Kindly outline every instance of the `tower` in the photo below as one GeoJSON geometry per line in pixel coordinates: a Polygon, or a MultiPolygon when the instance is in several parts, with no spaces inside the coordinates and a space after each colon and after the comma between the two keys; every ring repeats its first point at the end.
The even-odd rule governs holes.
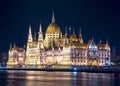
{"type": "Polygon", "coordinates": [[[34,34],[34,40],[33,40],[31,31],[31,27],[29,26],[28,40],[27,44],[26,55],[25,65],[31,66],[40,65],[39,51],[39,48],[38,43],[36,39],[36,34],[34,34]]]}
{"type": "Polygon", "coordinates": [[[60,28],[55,22],[54,12],[53,11],[52,20],[48,27],[47,28],[45,35],[44,45],[46,49],[47,47],[47,49],[51,48],[51,44],[53,41],[54,47],[59,47],[59,42],[58,44],[61,33],[60,28]]]}
{"type": "Polygon", "coordinates": [[[28,43],[34,42],[33,41],[31,30],[31,26],[29,26],[29,30],[28,39],[28,43]]]}
{"type": "Polygon", "coordinates": [[[39,29],[39,33],[38,40],[39,48],[42,49],[44,48],[43,41],[43,35],[41,23],[39,29]]]}
{"type": "Polygon", "coordinates": [[[82,44],[83,44],[82,34],[81,29],[80,27],[79,39],[79,43],[82,44]]]}
{"type": "Polygon", "coordinates": [[[32,37],[31,26],[29,26],[29,30],[28,37],[27,46],[27,50],[31,45],[32,47],[33,38],[32,37]]]}
{"type": "Polygon", "coordinates": [[[66,25],[65,31],[65,35],[64,44],[68,44],[69,40],[68,39],[67,27],[66,25]]]}

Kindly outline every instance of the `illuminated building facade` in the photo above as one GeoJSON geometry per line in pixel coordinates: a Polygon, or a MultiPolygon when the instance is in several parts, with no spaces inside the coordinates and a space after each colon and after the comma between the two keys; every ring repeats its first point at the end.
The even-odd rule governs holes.
{"type": "Polygon", "coordinates": [[[31,26],[29,26],[28,40],[27,43],[26,49],[10,48],[9,52],[9,56],[8,65],[12,64],[19,65],[19,64],[26,65],[30,65],[34,66],[45,65],[80,65],[89,66],[87,65],[94,66],[105,66],[110,65],[111,59],[110,61],[111,57],[110,46],[109,47],[108,41],[104,44],[100,43],[96,45],[93,39],[93,38],[87,42],[89,43],[84,43],[82,36],[81,28],[80,30],[79,37],[76,36],[74,29],[72,35],[68,35],[67,28],[66,26],[65,34],[63,36],[59,26],[55,23],[54,13],[53,12],[52,21],[47,28],[45,33],[45,37],[44,37],[41,24],[40,23],[39,31],[38,39],[34,33],[34,37],[33,39],[31,28],[31,26]],[[23,59],[20,60],[20,58],[18,61],[19,55],[20,53],[23,59]]]}
{"type": "Polygon", "coordinates": [[[13,48],[11,44],[8,54],[9,54],[8,58],[9,56],[7,64],[8,66],[12,66],[13,67],[17,65],[22,66],[24,65],[25,61],[25,49],[23,48],[16,47],[14,43],[14,47],[13,48]]]}

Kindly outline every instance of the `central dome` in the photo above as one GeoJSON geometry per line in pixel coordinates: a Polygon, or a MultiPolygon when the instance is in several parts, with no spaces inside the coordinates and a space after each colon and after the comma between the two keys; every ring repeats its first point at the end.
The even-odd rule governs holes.
{"type": "Polygon", "coordinates": [[[55,23],[54,13],[53,11],[52,21],[51,25],[50,23],[49,26],[47,28],[46,33],[55,33],[59,34],[61,31],[60,32],[60,27],[56,24],[55,23]]]}
{"type": "Polygon", "coordinates": [[[50,24],[47,28],[46,33],[60,33],[61,31],[60,32],[60,27],[58,25],[54,23],[50,24]]]}

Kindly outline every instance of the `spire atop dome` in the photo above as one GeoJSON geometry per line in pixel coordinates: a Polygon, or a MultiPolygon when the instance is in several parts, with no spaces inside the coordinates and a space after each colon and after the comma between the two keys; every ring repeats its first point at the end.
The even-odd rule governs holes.
{"type": "Polygon", "coordinates": [[[54,11],[53,10],[52,19],[52,23],[55,23],[54,11]]]}

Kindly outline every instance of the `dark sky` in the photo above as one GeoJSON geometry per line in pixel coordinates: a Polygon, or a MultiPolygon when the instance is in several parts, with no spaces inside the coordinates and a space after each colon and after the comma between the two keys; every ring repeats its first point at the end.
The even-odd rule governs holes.
{"type": "Polygon", "coordinates": [[[61,29],[64,33],[64,29],[66,25],[75,29],[77,35],[79,31],[80,26],[82,28],[83,38],[85,42],[86,42],[93,37],[96,43],[98,43],[101,37],[103,43],[105,43],[107,38],[108,38],[111,49],[114,45],[117,49],[119,55],[120,49],[119,47],[120,45],[120,2],[119,2],[115,0],[112,1],[108,0],[0,0],[0,51],[2,51],[7,52],[9,48],[10,44],[15,42],[17,46],[21,46],[26,45],[28,33],[28,28],[31,24],[33,33],[34,33],[34,31],[38,32],[40,22],[42,23],[43,31],[45,32],[47,27],[51,21],[52,11],[53,8],[54,10],[56,22],[61,28],[61,29]]]}

